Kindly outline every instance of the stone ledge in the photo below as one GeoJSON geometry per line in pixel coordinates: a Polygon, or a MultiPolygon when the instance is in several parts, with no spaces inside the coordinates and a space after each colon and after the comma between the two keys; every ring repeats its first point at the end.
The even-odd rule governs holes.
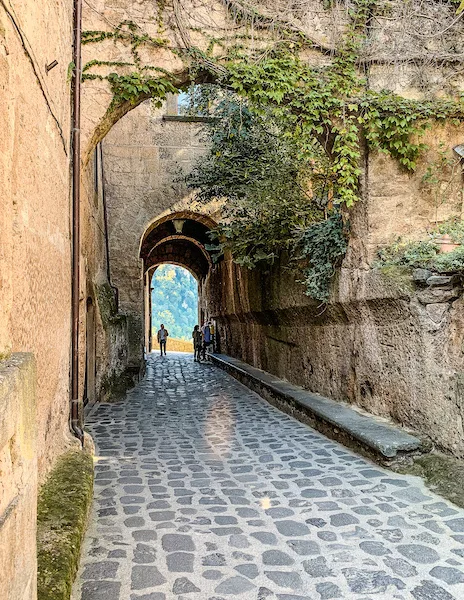
{"type": "Polygon", "coordinates": [[[380,463],[386,465],[410,461],[415,456],[430,450],[422,440],[393,425],[373,416],[364,415],[345,404],[330,399],[308,391],[301,387],[289,383],[239,360],[225,355],[217,354],[211,356],[213,362],[278,408],[335,440],[347,446],[352,447],[380,463]]]}

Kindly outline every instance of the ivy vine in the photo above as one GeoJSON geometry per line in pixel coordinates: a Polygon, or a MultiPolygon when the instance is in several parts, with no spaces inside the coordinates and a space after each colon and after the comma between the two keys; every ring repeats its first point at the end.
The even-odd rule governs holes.
{"type": "MultiPolygon", "coordinates": [[[[189,67],[192,81],[208,80],[245,98],[251,111],[278,123],[279,135],[294,149],[298,164],[313,164],[315,156],[322,153],[327,157],[331,204],[351,207],[360,197],[360,180],[365,149],[387,153],[407,172],[413,172],[423,151],[426,147],[421,138],[431,123],[449,121],[459,123],[464,120],[464,98],[416,100],[405,98],[388,91],[370,90],[360,65],[360,56],[368,34],[370,20],[386,7],[380,0],[353,0],[341,46],[334,52],[328,65],[314,67],[302,58],[305,49],[315,45],[305,34],[283,25],[281,35],[264,52],[262,46],[254,54],[247,44],[247,34],[241,30],[234,45],[212,35],[206,52],[192,46],[186,49],[169,48],[164,38],[147,36],[134,22],[124,21],[111,31],[84,31],[83,44],[96,44],[109,39],[129,45],[132,62],[91,61],[84,66],[83,79],[106,79],[111,87],[113,98],[110,110],[121,101],[135,103],[142,97],[155,97],[159,106],[167,93],[178,93],[173,75],[154,66],[143,65],[139,50],[142,45],[168,49],[189,67]],[[99,67],[114,68],[114,72],[104,75],[99,67]]],[[[346,247],[343,242],[346,232],[338,216],[330,213],[328,219],[311,226],[301,238],[308,255],[317,255],[306,277],[307,287],[316,298],[327,299],[326,291],[317,288],[317,280],[325,283],[346,247]],[[320,245],[324,238],[324,226],[338,241],[334,246],[335,257],[323,243],[320,256],[309,250],[315,239],[320,245]],[[330,264],[323,261],[330,255],[330,264]]],[[[251,18],[243,6],[235,16],[245,22],[249,17],[262,28],[264,41],[267,17],[254,10],[251,18]]],[[[264,246],[257,256],[275,256],[274,251],[268,252],[264,246]]]]}
{"type": "MultiPolygon", "coordinates": [[[[327,67],[313,67],[300,58],[302,50],[313,43],[302,33],[283,28],[281,42],[254,60],[240,33],[234,45],[222,45],[223,53],[215,56],[214,47],[221,42],[220,38],[212,38],[206,53],[193,46],[182,50],[170,48],[173,53],[188,63],[193,78],[209,70],[210,79],[247,97],[257,109],[272,110],[276,118],[287,123],[286,135],[295,137],[302,153],[311,156],[315,138],[330,158],[336,185],[336,201],[351,206],[359,198],[362,150],[364,139],[370,149],[382,151],[393,157],[407,171],[414,172],[419,157],[425,146],[419,139],[433,120],[464,120],[464,104],[462,99],[410,100],[387,91],[376,92],[368,89],[358,67],[360,49],[365,41],[369,19],[383,7],[379,0],[354,0],[342,44],[327,67]]],[[[82,79],[107,79],[114,94],[112,106],[122,101],[136,102],[140,95],[152,94],[161,101],[166,93],[178,91],[170,74],[154,66],[143,66],[138,49],[143,45],[167,47],[166,38],[147,36],[134,21],[126,20],[110,31],[87,31],[83,33],[83,44],[93,44],[109,39],[129,44],[133,62],[109,62],[94,60],[85,65],[82,79]],[[97,66],[135,68],[131,73],[102,75],[91,70],[97,66]]],[[[253,19],[266,21],[266,17],[253,9],[253,19]]],[[[238,15],[242,20],[248,18],[241,8],[238,15]]]]}

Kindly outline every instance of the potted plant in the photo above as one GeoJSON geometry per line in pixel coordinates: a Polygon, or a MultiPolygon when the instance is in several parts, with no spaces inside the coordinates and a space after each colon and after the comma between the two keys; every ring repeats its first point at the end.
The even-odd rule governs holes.
{"type": "Polygon", "coordinates": [[[432,240],[438,248],[438,253],[448,253],[454,251],[462,245],[464,241],[464,221],[460,219],[455,218],[453,219],[441,224],[432,235],[432,240]]]}

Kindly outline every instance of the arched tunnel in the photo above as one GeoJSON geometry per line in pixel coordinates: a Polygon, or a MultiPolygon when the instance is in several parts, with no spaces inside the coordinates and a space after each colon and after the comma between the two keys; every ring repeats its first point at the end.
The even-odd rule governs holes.
{"type": "Polygon", "coordinates": [[[216,224],[210,217],[187,211],[177,213],[173,213],[158,220],[149,227],[143,237],[139,257],[143,259],[145,273],[149,269],[164,263],[177,264],[186,268],[194,274],[199,281],[203,280],[207,275],[212,263],[210,255],[206,248],[211,241],[208,234],[216,224]]]}
{"type": "Polygon", "coordinates": [[[152,343],[150,280],[157,267],[163,264],[170,264],[184,267],[195,277],[198,283],[199,312],[198,319],[202,323],[206,316],[206,300],[203,293],[205,282],[213,265],[212,259],[206,246],[211,243],[210,232],[216,225],[215,221],[210,217],[189,211],[184,211],[170,214],[157,220],[148,227],[142,239],[140,249],[140,257],[143,262],[145,307],[145,347],[147,352],[151,347],[152,343]]]}

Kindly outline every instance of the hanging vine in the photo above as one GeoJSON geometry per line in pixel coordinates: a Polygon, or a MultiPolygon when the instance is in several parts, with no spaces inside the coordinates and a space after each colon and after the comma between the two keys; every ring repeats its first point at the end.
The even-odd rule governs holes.
{"type": "MultiPolygon", "coordinates": [[[[159,106],[168,93],[178,93],[179,87],[173,74],[154,65],[144,65],[139,51],[142,46],[168,50],[189,69],[191,81],[210,81],[247,99],[248,108],[257,115],[266,115],[279,124],[279,132],[296,150],[300,163],[313,160],[315,144],[325,153],[330,165],[328,176],[331,182],[331,204],[351,207],[360,197],[360,180],[364,148],[389,154],[406,172],[413,172],[425,147],[421,137],[432,122],[452,121],[458,123],[464,121],[464,103],[462,97],[417,100],[405,98],[390,91],[371,90],[366,75],[366,46],[372,21],[390,9],[383,0],[351,0],[337,45],[324,45],[312,39],[296,25],[268,15],[242,1],[224,0],[226,7],[241,28],[231,37],[204,32],[204,37],[209,41],[204,51],[190,43],[190,33],[182,18],[178,0],[174,4],[174,17],[185,47],[171,47],[163,37],[152,37],[144,33],[135,22],[125,21],[110,31],[89,31],[84,33],[84,44],[98,44],[107,39],[129,46],[132,62],[91,61],[84,66],[83,79],[107,80],[114,95],[109,111],[121,102],[137,103],[141,97],[154,97],[159,106]],[[328,59],[315,67],[304,58],[307,51],[315,48],[328,59]],[[247,29],[249,23],[253,23],[253,32],[247,29]]],[[[338,248],[344,248],[342,240],[347,231],[337,216],[326,229],[337,232],[338,248]]],[[[325,228],[321,227],[301,238],[306,240],[306,258],[313,239],[318,239],[325,228]]],[[[452,0],[449,6],[441,5],[442,9],[453,15],[455,8],[452,0]]],[[[269,252],[263,247],[256,255],[274,257],[275,252],[269,252]]],[[[327,300],[327,291],[319,290],[316,297],[327,300]]],[[[314,290],[318,286],[310,273],[307,278],[314,290]]],[[[444,30],[457,27],[458,22],[454,18],[444,30]]],[[[336,0],[326,8],[332,11],[336,0]]],[[[314,256],[311,264],[322,259],[314,256]]],[[[327,267],[327,274],[334,270],[327,267]]],[[[327,275],[326,283],[332,278],[327,275]]]]}
{"type": "MultiPolygon", "coordinates": [[[[332,171],[336,181],[336,201],[351,206],[359,197],[362,146],[364,138],[372,150],[379,150],[389,154],[407,171],[414,171],[421,152],[425,147],[419,140],[432,120],[441,121],[452,119],[462,121],[464,117],[463,99],[411,100],[386,91],[380,92],[369,90],[358,66],[361,49],[366,39],[369,19],[384,5],[377,0],[355,0],[348,12],[349,19],[342,42],[329,65],[322,67],[313,67],[301,58],[302,52],[314,43],[293,28],[277,23],[282,29],[281,41],[265,51],[251,52],[241,40],[224,47],[221,55],[214,54],[214,48],[221,39],[212,40],[206,53],[194,47],[184,49],[170,48],[171,52],[186,63],[193,79],[206,72],[209,78],[247,98],[259,110],[264,107],[273,111],[274,115],[287,124],[286,133],[297,138],[302,153],[312,148],[314,138],[318,139],[332,161],[332,171]]],[[[140,94],[152,95],[161,102],[168,93],[178,92],[173,75],[155,65],[142,65],[139,48],[144,45],[167,48],[167,40],[146,35],[133,21],[123,21],[112,31],[88,31],[83,34],[84,44],[94,44],[109,39],[128,44],[134,62],[91,61],[84,66],[83,79],[107,79],[114,94],[112,106],[121,101],[136,101],[140,94]],[[104,75],[92,71],[95,67],[134,68],[129,74],[112,72],[104,75]]],[[[244,3],[228,3],[229,8],[240,21],[251,18],[263,28],[270,19],[253,8],[252,15],[244,3]]]]}

